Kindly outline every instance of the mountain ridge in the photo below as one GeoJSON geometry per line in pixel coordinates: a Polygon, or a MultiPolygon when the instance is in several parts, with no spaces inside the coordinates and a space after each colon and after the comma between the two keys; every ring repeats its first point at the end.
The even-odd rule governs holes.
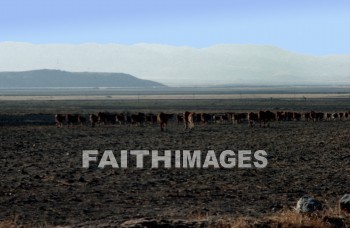
{"type": "Polygon", "coordinates": [[[157,87],[164,87],[164,85],[160,83],[149,80],[140,79],[132,75],[123,73],[94,72],[73,72],[51,69],[37,69],[39,70],[23,71],[8,71],[0,72],[0,87],[5,88],[41,87],[138,87],[142,88],[157,87]]]}

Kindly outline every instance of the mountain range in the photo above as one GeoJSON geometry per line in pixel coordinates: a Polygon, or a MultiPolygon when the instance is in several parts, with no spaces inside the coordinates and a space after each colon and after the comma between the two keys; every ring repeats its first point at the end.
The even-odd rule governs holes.
{"type": "Polygon", "coordinates": [[[133,75],[142,79],[153,80],[168,85],[183,86],[239,84],[268,85],[289,85],[308,84],[312,85],[335,84],[350,84],[350,55],[313,56],[289,51],[274,46],[260,45],[241,45],[237,44],[217,45],[206,48],[195,48],[183,46],[173,46],[154,44],[141,44],[129,45],[88,43],[84,44],[37,44],[10,42],[0,42],[0,71],[25,71],[39,69],[56,69],[74,72],[121,72],[133,75]]]}

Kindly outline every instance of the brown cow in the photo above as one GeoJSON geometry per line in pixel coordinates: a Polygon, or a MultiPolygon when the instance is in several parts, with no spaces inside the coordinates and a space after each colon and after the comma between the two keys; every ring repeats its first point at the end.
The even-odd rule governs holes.
{"type": "Polygon", "coordinates": [[[194,112],[191,112],[188,116],[188,123],[189,129],[193,129],[195,125],[195,121],[196,115],[194,112]]]}
{"type": "Polygon", "coordinates": [[[56,114],[55,117],[55,122],[57,127],[63,127],[63,123],[65,120],[65,115],[61,114],[56,114]]]}
{"type": "Polygon", "coordinates": [[[187,129],[188,127],[189,122],[188,121],[188,117],[190,113],[191,112],[186,111],[183,113],[183,117],[182,117],[184,125],[184,129],[187,129]]]}
{"type": "Polygon", "coordinates": [[[157,116],[151,113],[149,114],[147,114],[145,118],[145,122],[146,121],[150,124],[152,125],[157,122],[157,116]]]}
{"type": "Polygon", "coordinates": [[[187,112],[187,111],[183,113],[183,117],[184,127],[185,129],[190,128],[190,129],[194,128],[195,120],[195,116],[197,115],[193,112],[187,112]]]}
{"type": "Polygon", "coordinates": [[[173,117],[173,114],[166,114],[162,112],[158,113],[157,117],[157,121],[160,127],[160,130],[163,131],[167,129],[167,124],[169,120],[173,117]]]}

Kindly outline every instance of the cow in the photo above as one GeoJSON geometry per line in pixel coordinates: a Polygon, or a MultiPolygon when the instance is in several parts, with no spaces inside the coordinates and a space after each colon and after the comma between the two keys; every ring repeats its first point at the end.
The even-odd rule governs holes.
{"type": "Polygon", "coordinates": [[[196,114],[194,112],[190,112],[192,113],[189,113],[188,118],[188,123],[189,129],[193,129],[195,125],[195,120],[196,114]]]}
{"type": "Polygon", "coordinates": [[[194,122],[196,123],[200,123],[201,121],[201,114],[200,113],[196,113],[194,116],[194,122]]]}
{"type": "Polygon", "coordinates": [[[268,110],[266,111],[259,111],[258,114],[258,118],[260,128],[261,126],[261,122],[263,122],[263,126],[269,126],[269,122],[270,122],[276,119],[276,117],[275,113],[272,112],[268,110]]]}
{"type": "Polygon", "coordinates": [[[78,122],[81,126],[85,125],[87,121],[86,118],[86,117],[79,115],[78,116],[78,122]]]}
{"type": "Polygon", "coordinates": [[[90,124],[91,127],[94,127],[98,121],[98,116],[94,114],[90,114],[89,116],[90,124]]]}
{"type": "Polygon", "coordinates": [[[302,117],[301,113],[295,112],[293,112],[292,119],[295,121],[300,121],[301,119],[301,115],[302,117]]]}
{"type": "Polygon", "coordinates": [[[281,111],[277,111],[276,114],[277,121],[280,121],[278,122],[283,121],[285,120],[285,113],[281,111]]]}
{"type": "Polygon", "coordinates": [[[338,119],[339,115],[338,113],[333,113],[332,116],[333,119],[338,119]]]}
{"type": "Polygon", "coordinates": [[[253,112],[251,112],[247,114],[248,118],[248,126],[252,127],[255,121],[256,123],[258,120],[258,114],[253,112]]]}
{"type": "Polygon", "coordinates": [[[114,124],[116,120],[115,121],[115,117],[116,115],[111,113],[105,112],[99,112],[97,116],[98,116],[98,124],[104,123],[105,124],[109,123],[114,124]]]}
{"type": "Polygon", "coordinates": [[[311,114],[310,112],[305,112],[304,115],[305,120],[308,121],[312,119],[311,114]]]}
{"type": "Polygon", "coordinates": [[[145,121],[146,119],[146,115],[143,113],[139,112],[138,114],[133,114],[129,117],[131,117],[131,124],[137,124],[141,126],[145,121]]]}
{"type": "Polygon", "coordinates": [[[124,123],[130,125],[131,123],[131,115],[127,114],[125,114],[124,117],[124,123]]]}
{"type": "Polygon", "coordinates": [[[146,121],[152,125],[157,122],[157,116],[151,113],[147,115],[146,114],[145,121],[146,121]]]}
{"type": "Polygon", "coordinates": [[[201,113],[200,116],[201,124],[203,125],[204,124],[208,124],[209,123],[211,119],[211,115],[206,113],[201,113]]]}
{"type": "Polygon", "coordinates": [[[66,121],[68,126],[72,126],[74,124],[78,124],[79,122],[79,115],[77,114],[66,114],[66,121]]]}
{"type": "Polygon", "coordinates": [[[219,113],[215,114],[214,114],[212,118],[214,122],[224,123],[228,121],[229,119],[227,114],[219,113]]]}
{"type": "Polygon", "coordinates": [[[317,121],[322,121],[323,120],[325,115],[324,114],[323,112],[317,112],[315,115],[316,122],[317,121]]]}
{"type": "Polygon", "coordinates": [[[121,124],[125,123],[125,117],[123,113],[116,113],[115,116],[115,122],[119,124],[119,125],[123,125],[121,124]]]}
{"type": "Polygon", "coordinates": [[[189,112],[187,111],[183,113],[183,117],[184,127],[185,129],[190,128],[190,129],[194,128],[195,124],[195,120],[196,114],[193,112],[189,112]]]}
{"type": "Polygon", "coordinates": [[[63,127],[63,123],[65,120],[65,115],[61,114],[56,114],[55,117],[55,121],[57,128],[62,127],[63,127]]]}
{"type": "Polygon", "coordinates": [[[242,122],[246,120],[247,120],[247,118],[248,114],[246,113],[233,113],[231,117],[231,119],[233,122],[233,124],[237,124],[242,122]]]}
{"type": "Polygon", "coordinates": [[[180,122],[183,122],[183,116],[181,114],[177,114],[176,116],[176,120],[178,125],[182,123],[180,122]]]}
{"type": "Polygon", "coordinates": [[[221,122],[223,123],[227,123],[229,119],[229,114],[222,114],[220,118],[221,122]]]}
{"type": "Polygon", "coordinates": [[[213,122],[216,123],[221,121],[221,115],[219,114],[213,114],[212,117],[213,122]]]}
{"type": "Polygon", "coordinates": [[[157,121],[160,127],[160,130],[163,131],[167,129],[167,124],[169,120],[173,117],[173,114],[166,114],[162,112],[158,113],[157,117],[157,121]]]}
{"type": "Polygon", "coordinates": [[[182,120],[183,118],[184,128],[185,129],[189,128],[188,127],[189,122],[188,121],[188,117],[190,113],[191,112],[186,111],[183,113],[182,120]]]}

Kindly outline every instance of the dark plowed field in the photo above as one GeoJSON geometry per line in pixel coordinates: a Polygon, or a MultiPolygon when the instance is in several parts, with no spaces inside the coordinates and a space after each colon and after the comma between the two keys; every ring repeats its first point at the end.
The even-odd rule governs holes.
{"type": "Polygon", "coordinates": [[[196,126],[194,130],[186,130],[172,122],[166,132],[160,132],[157,126],[103,126],[92,128],[86,126],[60,129],[51,124],[52,119],[45,117],[43,123],[9,124],[0,127],[0,220],[14,220],[19,224],[86,225],[114,221],[115,225],[133,218],[179,218],[190,219],[200,215],[206,215],[214,218],[248,216],[259,217],[272,213],[273,209],[294,207],[298,199],[306,193],[324,202],[331,207],[335,206],[340,197],[350,189],[350,121],[294,122],[272,123],[270,128],[249,127],[245,124],[236,125],[228,124],[214,124],[203,126],[196,126]],[[144,149],[149,150],[201,150],[205,155],[208,150],[215,150],[217,154],[225,150],[253,150],[265,150],[268,154],[268,166],[263,169],[220,168],[170,169],[150,169],[151,158],[145,157],[145,169],[138,169],[132,164],[127,169],[113,168],[98,169],[94,163],[89,169],[82,168],[82,150],[97,149],[101,153],[105,150],[113,150],[118,158],[120,150],[144,149]]]}

